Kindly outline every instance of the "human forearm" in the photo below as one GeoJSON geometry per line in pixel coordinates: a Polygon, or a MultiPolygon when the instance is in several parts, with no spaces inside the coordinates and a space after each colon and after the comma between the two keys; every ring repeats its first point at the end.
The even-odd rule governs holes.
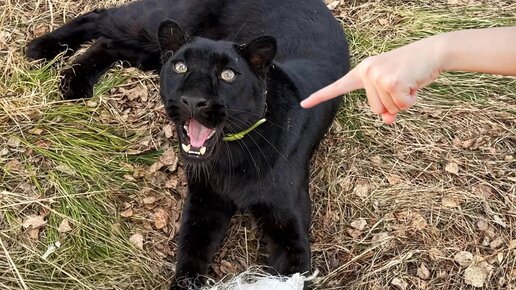
{"type": "Polygon", "coordinates": [[[465,71],[507,75],[516,75],[516,26],[508,27],[464,30],[445,33],[431,37],[425,40],[433,43],[436,47],[436,51],[439,55],[440,63],[439,65],[442,71],[465,71]]]}

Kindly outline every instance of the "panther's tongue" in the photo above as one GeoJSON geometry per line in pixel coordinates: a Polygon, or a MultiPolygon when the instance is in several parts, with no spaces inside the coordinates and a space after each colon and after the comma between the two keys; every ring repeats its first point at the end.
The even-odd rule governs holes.
{"type": "Polygon", "coordinates": [[[204,145],[205,142],[209,137],[213,129],[208,128],[204,126],[198,122],[194,119],[191,119],[188,124],[188,135],[190,139],[190,144],[194,147],[199,148],[204,145]]]}

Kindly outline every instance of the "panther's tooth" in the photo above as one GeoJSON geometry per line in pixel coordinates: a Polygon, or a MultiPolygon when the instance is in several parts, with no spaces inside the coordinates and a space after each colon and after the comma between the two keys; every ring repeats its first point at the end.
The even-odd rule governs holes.
{"type": "Polygon", "coordinates": [[[215,134],[216,130],[214,128],[208,137],[208,140],[210,138],[215,134]]]}
{"type": "Polygon", "coordinates": [[[188,134],[188,128],[185,124],[183,127],[188,134]]]}
{"type": "Polygon", "coordinates": [[[203,155],[206,153],[207,148],[204,146],[202,146],[199,151],[200,154],[203,155]]]}
{"type": "Polygon", "coordinates": [[[186,145],[182,143],[181,145],[183,150],[183,151],[188,152],[190,151],[190,147],[192,147],[190,145],[186,145]]]}

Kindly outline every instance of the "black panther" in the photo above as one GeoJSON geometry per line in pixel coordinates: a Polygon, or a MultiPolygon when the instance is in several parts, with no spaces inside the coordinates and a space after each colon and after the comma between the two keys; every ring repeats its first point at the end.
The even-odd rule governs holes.
{"type": "Polygon", "coordinates": [[[120,61],[141,69],[160,72],[160,94],[170,120],[175,124],[188,183],[188,197],[183,212],[176,275],[170,289],[185,289],[180,282],[184,279],[195,280],[198,286],[202,284],[212,258],[225,234],[232,216],[238,210],[249,212],[261,227],[270,247],[269,263],[277,274],[310,273],[309,227],[310,223],[309,172],[311,156],[333,120],[340,101],[335,99],[310,110],[303,110],[298,103],[311,93],[345,74],[349,68],[349,54],[344,31],[321,0],[141,0],[116,8],[90,11],[57,29],[30,42],[27,48],[27,56],[34,59],[51,59],[60,53],[69,56],[84,42],[94,40],[93,44],[62,73],[61,89],[66,100],[92,97],[92,87],[115,62],[120,61]]]}

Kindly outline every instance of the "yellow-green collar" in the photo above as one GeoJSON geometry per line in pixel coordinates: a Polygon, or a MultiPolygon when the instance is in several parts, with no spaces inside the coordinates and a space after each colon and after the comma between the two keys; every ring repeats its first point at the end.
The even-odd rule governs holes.
{"type": "Polygon", "coordinates": [[[245,135],[255,129],[262,124],[266,122],[266,120],[267,119],[263,118],[257,121],[257,122],[247,129],[237,133],[232,134],[228,134],[225,136],[224,136],[222,140],[225,141],[234,141],[239,140],[245,137],[245,135]]]}

